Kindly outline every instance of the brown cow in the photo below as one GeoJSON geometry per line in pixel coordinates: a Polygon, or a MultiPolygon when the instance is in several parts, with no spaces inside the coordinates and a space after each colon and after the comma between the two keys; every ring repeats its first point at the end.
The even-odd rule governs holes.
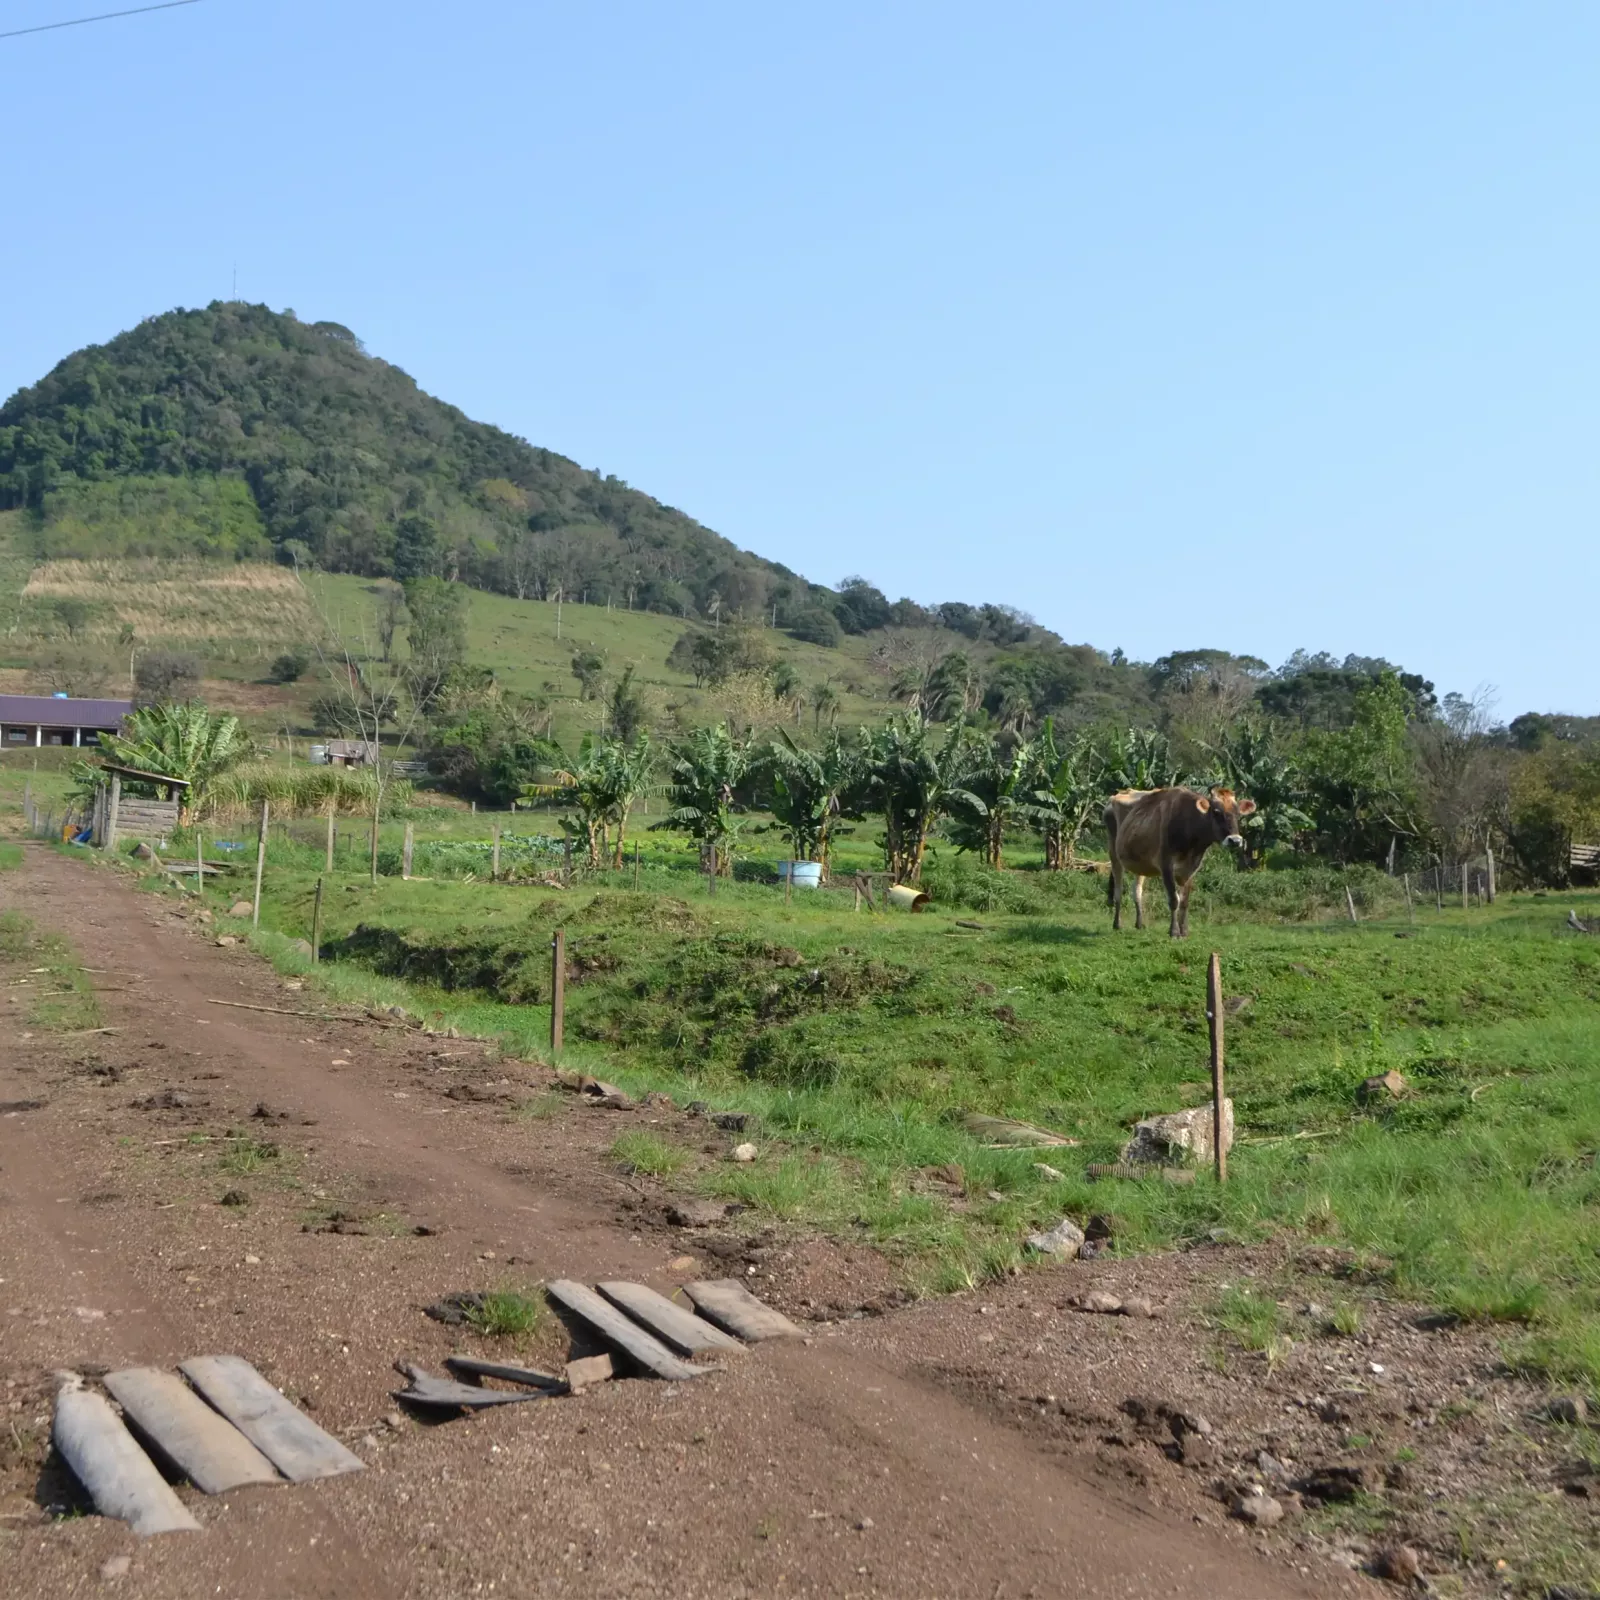
{"type": "Polygon", "coordinates": [[[1124,873],[1135,875],[1136,928],[1144,928],[1143,879],[1159,875],[1166,886],[1171,911],[1170,936],[1187,938],[1189,897],[1192,881],[1211,845],[1219,842],[1236,851],[1244,846],[1239,820],[1256,810],[1253,800],[1238,801],[1230,789],[1213,788],[1204,796],[1184,787],[1149,790],[1125,790],[1111,797],[1105,810],[1111,872],[1107,899],[1113,910],[1113,928],[1119,930],[1124,873]]]}

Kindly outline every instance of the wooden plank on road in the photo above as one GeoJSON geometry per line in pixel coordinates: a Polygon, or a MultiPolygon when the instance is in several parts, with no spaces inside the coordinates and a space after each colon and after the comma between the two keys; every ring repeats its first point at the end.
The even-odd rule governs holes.
{"type": "Polygon", "coordinates": [[[774,1338],[803,1337],[801,1329],[780,1313],[767,1306],[735,1279],[694,1281],[685,1285],[685,1292],[701,1315],[727,1330],[752,1343],[774,1338]]]}
{"type": "Polygon", "coordinates": [[[415,1365],[406,1365],[405,1372],[410,1384],[407,1389],[394,1392],[394,1397],[406,1403],[436,1407],[478,1409],[551,1397],[558,1391],[548,1389],[494,1390],[438,1377],[415,1365]]]}
{"type": "Polygon", "coordinates": [[[53,1442],[102,1514],[125,1521],[140,1536],[177,1531],[198,1531],[200,1526],[101,1395],[68,1386],[57,1397],[53,1423],[53,1442]]]}
{"type": "Polygon", "coordinates": [[[290,1481],[301,1482],[363,1469],[362,1461],[298,1410],[241,1357],[229,1355],[195,1357],[181,1363],[181,1370],[195,1388],[266,1456],[290,1481]]]}
{"type": "Polygon", "coordinates": [[[659,1377],[671,1380],[681,1380],[701,1376],[707,1369],[693,1366],[682,1360],[653,1335],[645,1330],[588,1287],[570,1280],[556,1280],[547,1285],[547,1294],[556,1304],[587,1322],[605,1340],[628,1355],[637,1365],[659,1377]]]}
{"type": "Polygon", "coordinates": [[[740,1341],[646,1286],[628,1282],[602,1282],[597,1286],[599,1293],[677,1352],[690,1357],[706,1352],[744,1351],[745,1347],[740,1341]]]}
{"type": "Polygon", "coordinates": [[[218,1494],[251,1483],[277,1483],[283,1481],[269,1460],[230,1423],[171,1372],[149,1367],[126,1369],[108,1374],[103,1384],[135,1426],[205,1494],[218,1494]]]}
{"type": "Polygon", "coordinates": [[[559,1376],[520,1366],[481,1360],[473,1357],[453,1355],[445,1357],[445,1364],[455,1375],[473,1378],[488,1377],[542,1389],[561,1390],[565,1385],[565,1380],[559,1376]]]}

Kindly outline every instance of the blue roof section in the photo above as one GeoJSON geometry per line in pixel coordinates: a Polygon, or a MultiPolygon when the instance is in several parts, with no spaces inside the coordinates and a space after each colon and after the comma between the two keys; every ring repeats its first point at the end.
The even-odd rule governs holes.
{"type": "Polygon", "coordinates": [[[107,729],[116,729],[133,708],[131,700],[57,698],[50,695],[22,695],[0,694],[0,724],[10,723],[107,729]]]}

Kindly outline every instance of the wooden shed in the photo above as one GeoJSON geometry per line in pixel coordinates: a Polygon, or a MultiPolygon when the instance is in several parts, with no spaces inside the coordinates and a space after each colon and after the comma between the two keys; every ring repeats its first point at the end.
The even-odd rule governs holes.
{"type": "Polygon", "coordinates": [[[92,822],[92,842],[101,848],[113,849],[121,838],[131,838],[151,844],[162,844],[179,827],[181,802],[190,787],[189,781],[107,763],[103,768],[109,780],[97,785],[92,822]],[[152,798],[122,793],[123,778],[146,784],[163,786],[166,798],[152,798]]]}

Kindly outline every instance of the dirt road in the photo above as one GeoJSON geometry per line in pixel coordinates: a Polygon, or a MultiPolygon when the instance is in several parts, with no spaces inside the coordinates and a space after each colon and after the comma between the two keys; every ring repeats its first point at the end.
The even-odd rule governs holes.
{"type": "Polygon", "coordinates": [[[66,938],[94,977],[109,1032],[62,1038],[29,1026],[26,967],[13,970],[0,1025],[0,1430],[0,1565],[13,1600],[122,1590],[149,1597],[759,1596],[763,1595],[1305,1597],[1351,1593],[1366,1583],[1285,1542],[1270,1557],[1184,1474],[1118,1431],[1117,1392],[1075,1415],[1057,1407],[1099,1326],[1055,1309],[1062,1290],[1042,1274],[997,1291],[851,1319],[889,1280],[877,1260],[805,1240],[704,1237],[670,1230],[655,1198],[603,1154],[623,1123],[682,1120],[671,1106],[616,1113],[535,1102],[550,1074],[464,1042],[360,1022],[327,1022],[213,1005],[215,999],[314,1011],[322,1002],[109,870],[30,847],[23,867],[0,874],[0,906],[66,938]],[[631,1381],[431,1427],[392,1416],[397,1357],[432,1365],[472,1342],[424,1317],[420,1307],[451,1290],[557,1277],[629,1276],[665,1289],[691,1275],[725,1275],[731,1250],[758,1288],[812,1323],[808,1342],[762,1347],[692,1385],[631,1381]],[[43,1460],[52,1370],[177,1360],[211,1350],[244,1354],[370,1463],[367,1472],[320,1484],[190,1498],[207,1531],[138,1543],[115,1522],[47,1515],[73,1491],[43,1460]],[[124,1551],[134,1559],[125,1579],[103,1579],[102,1562],[124,1551]]]}

